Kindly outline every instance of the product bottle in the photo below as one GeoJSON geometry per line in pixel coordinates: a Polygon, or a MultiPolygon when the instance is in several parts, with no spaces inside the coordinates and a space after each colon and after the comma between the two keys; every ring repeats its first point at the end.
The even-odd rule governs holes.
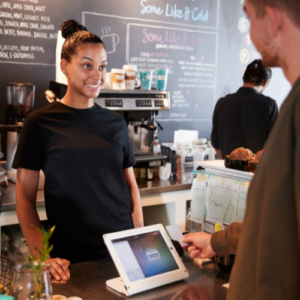
{"type": "Polygon", "coordinates": [[[159,143],[159,142],[157,135],[154,139],[154,143],[153,150],[154,154],[161,154],[161,147],[159,143]]]}
{"type": "Polygon", "coordinates": [[[181,159],[181,155],[176,154],[176,167],[177,173],[176,171],[177,177],[177,179],[182,179],[182,166],[181,159]]]}

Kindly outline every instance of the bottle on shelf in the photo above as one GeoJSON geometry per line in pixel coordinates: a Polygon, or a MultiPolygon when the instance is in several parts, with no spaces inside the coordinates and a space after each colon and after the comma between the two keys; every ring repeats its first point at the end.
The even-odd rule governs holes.
{"type": "Polygon", "coordinates": [[[161,147],[159,143],[158,136],[155,136],[154,139],[154,143],[153,150],[154,154],[161,154],[161,147]]]}

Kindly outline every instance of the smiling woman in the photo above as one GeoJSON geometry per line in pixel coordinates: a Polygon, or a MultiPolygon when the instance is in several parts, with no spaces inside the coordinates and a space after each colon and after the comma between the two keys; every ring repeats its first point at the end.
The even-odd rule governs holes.
{"type": "Polygon", "coordinates": [[[75,21],[69,20],[62,25],[62,35],[66,39],[62,49],[61,69],[67,77],[68,83],[67,93],[64,98],[28,115],[21,134],[18,148],[13,165],[17,169],[16,193],[18,218],[28,244],[32,253],[38,255],[34,247],[41,248],[41,236],[34,227],[42,228],[36,209],[36,195],[40,168],[45,172],[45,199],[47,216],[50,226],[57,225],[50,242],[54,247],[48,261],[51,265],[50,273],[57,280],[66,280],[70,275],[68,268],[69,263],[100,259],[107,259],[109,255],[102,238],[103,234],[144,226],[139,191],[134,177],[133,168],[135,160],[129,139],[126,123],[121,116],[94,103],[92,99],[98,96],[105,81],[107,62],[107,56],[103,42],[100,38],[75,21]]]}

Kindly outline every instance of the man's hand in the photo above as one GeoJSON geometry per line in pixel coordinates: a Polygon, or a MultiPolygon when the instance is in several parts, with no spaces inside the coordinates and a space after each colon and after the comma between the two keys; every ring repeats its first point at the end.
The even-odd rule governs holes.
{"type": "Polygon", "coordinates": [[[201,259],[210,258],[216,255],[216,253],[212,250],[211,243],[211,234],[209,234],[202,232],[197,232],[199,233],[194,233],[186,234],[182,240],[182,242],[189,243],[190,245],[186,247],[192,259],[193,258],[199,258],[201,259]]]}
{"type": "Polygon", "coordinates": [[[68,268],[70,264],[71,263],[67,260],[59,258],[52,258],[47,260],[47,263],[50,264],[50,273],[52,277],[56,280],[68,280],[70,277],[70,272],[68,268]]]}

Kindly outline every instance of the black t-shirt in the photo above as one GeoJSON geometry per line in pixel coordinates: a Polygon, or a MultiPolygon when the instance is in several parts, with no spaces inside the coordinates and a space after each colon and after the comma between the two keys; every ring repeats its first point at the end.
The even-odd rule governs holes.
{"type": "Polygon", "coordinates": [[[276,102],[272,99],[261,94],[253,88],[241,87],[236,93],[228,95],[217,102],[214,112],[213,119],[213,127],[211,137],[213,148],[221,150],[223,157],[230,154],[234,150],[240,147],[248,148],[255,153],[263,149],[264,145],[277,118],[278,114],[278,108],[276,102]]]}
{"type": "Polygon", "coordinates": [[[46,211],[49,223],[56,226],[51,242],[54,246],[52,256],[61,256],[73,262],[99,258],[103,253],[107,253],[102,237],[104,233],[114,232],[129,229],[133,227],[131,219],[131,199],[123,173],[123,169],[131,167],[136,163],[130,143],[126,123],[121,116],[96,104],[92,108],[84,109],[75,109],[58,102],[56,102],[29,114],[22,130],[16,155],[12,167],[36,170],[42,169],[45,174],[45,195],[46,211]]]}

